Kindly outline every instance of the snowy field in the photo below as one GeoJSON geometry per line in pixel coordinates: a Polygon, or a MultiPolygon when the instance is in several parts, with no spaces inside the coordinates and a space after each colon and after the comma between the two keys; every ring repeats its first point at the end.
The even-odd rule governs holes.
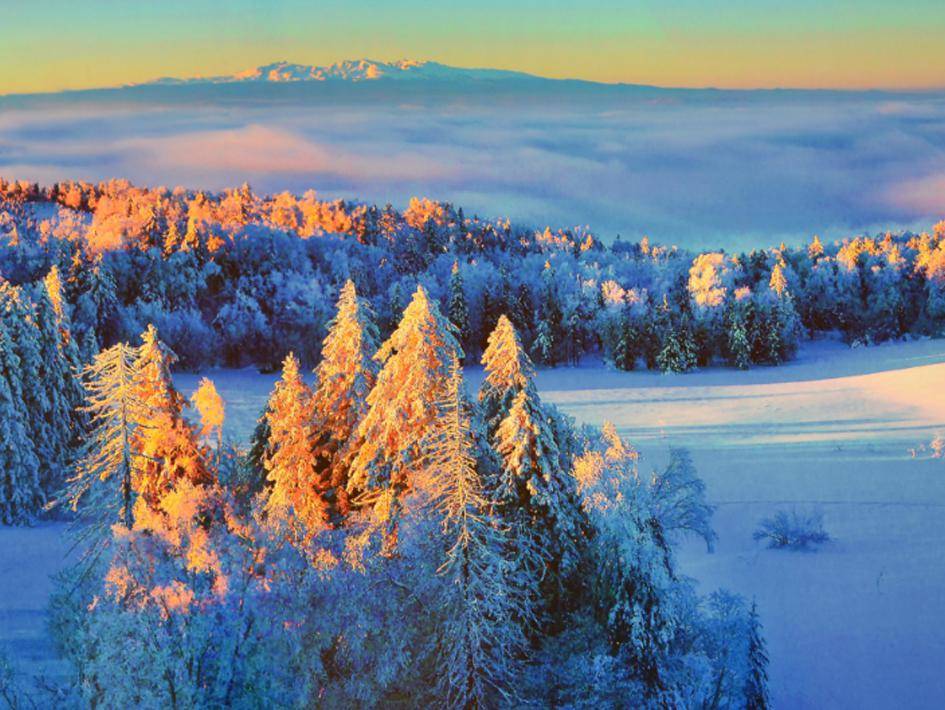
{"type": "MultiPolygon", "coordinates": [[[[852,350],[830,340],[805,345],[796,361],[778,368],[759,368],[744,373],[719,368],[686,375],[614,372],[595,364],[539,372],[538,383],[542,396],[582,422],[597,424],[610,419],[643,453],[643,473],[665,461],[669,446],[688,446],[717,510],[714,523],[720,539],[713,555],[695,540],[680,547],[681,568],[706,591],[723,586],[757,600],[769,645],[771,689],[776,708],[933,708],[945,703],[945,534],[945,461],[931,458],[924,446],[945,429],[945,340],[909,342],[852,350]],[[758,521],[777,509],[819,509],[833,541],[814,553],[774,551],[751,539],[758,521]]],[[[61,566],[64,553],[63,525],[46,525],[31,530],[0,528],[0,641],[32,670],[47,669],[53,653],[46,638],[44,608],[51,586],[47,576],[61,566]]],[[[277,376],[221,369],[208,373],[227,402],[228,436],[247,438],[277,376]]],[[[179,375],[176,382],[188,396],[196,387],[199,376],[179,375]]],[[[469,389],[477,388],[482,372],[469,369],[469,389]]]]}

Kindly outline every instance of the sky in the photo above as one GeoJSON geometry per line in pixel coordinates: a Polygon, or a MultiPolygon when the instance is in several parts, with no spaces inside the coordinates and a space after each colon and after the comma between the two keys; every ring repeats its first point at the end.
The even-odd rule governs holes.
{"type": "Polygon", "coordinates": [[[576,3],[551,0],[480,0],[476,3],[420,0],[164,0],[160,2],[127,2],[123,0],[39,0],[0,3],[0,94],[110,86],[162,77],[227,74],[281,59],[312,65],[363,57],[384,61],[404,58],[427,59],[460,66],[514,69],[545,76],[672,86],[859,88],[945,88],[945,3],[940,0],[714,0],[585,0],[576,3]]]}

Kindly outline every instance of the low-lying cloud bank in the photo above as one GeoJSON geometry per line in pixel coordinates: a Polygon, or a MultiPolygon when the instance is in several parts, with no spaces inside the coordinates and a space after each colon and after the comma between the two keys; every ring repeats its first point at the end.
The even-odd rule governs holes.
{"type": "Polygon", "coordinates": [[[404,204],[413,194],[451,201],[486,216],[505,216],[537,226],[586,224],[606,238],[643,236],[686,246],[740,248],[809,238],[814,232],[830,238],[864,230],[925,227],[945,215],[945,96],[937,94],[907,96],[808,94],[787,98],[774,92],[736,101],[724,96],[693,101],[645,98],[620,104],[557,100],[553,102],[447,102],[441,105],[384,101],[329,105],[325,102],[160,105],[76,103],[0,110],[0,175],[37,180],[128,178],[136,182],[216,189],[248,181],[259,191],[316,189],[322,195],[404,204]]]}

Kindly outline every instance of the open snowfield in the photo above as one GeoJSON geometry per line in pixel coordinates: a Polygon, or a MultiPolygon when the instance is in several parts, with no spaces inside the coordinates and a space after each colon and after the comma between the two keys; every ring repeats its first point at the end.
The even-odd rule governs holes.
{"type": "MultiPolygon", "coordinates": [[[[945,340],[909,342],[852,350],[830,340],[805,345],[796,361],[778,368],[760,368],[745,372],[717,369],[677,376],[609,371],[596,364],[540,372],[537,380],[542,396],[582,422],[597,424],[609,419],[643,452],[642,471],[663,463],[670,446],[688,446],[716,509],[715,526],[720,539],[713,555],[695,540],[680,547],[681,568],[706,591],[723,586],[757,600],[768,640],[772,698],[779,708],[933,708],[945,703],[945,489],[945,462],[921,448],[945,430],[945,340]],[[750,537],[759,519],[781,508],[820,509],[833,542],[813,553],[768,550],[750,537]]],[[[47,576],[61,566],[65,549],[62,525],[45,525],[32,529],[0,529],[0,642],[31,670],[42,669],[51,658],[43,611],[51,586],[47,576]]],[[[227,402],[227,427],[229,436],[247,438],[277,376],[221,369],[208,373],[227,402]]],[[[176,382],[188,396],[197,386],[198,375],[179,375],[176,382]]],[[[477,388],[482,372],[469,369],[469,389],[477,388]]]]}

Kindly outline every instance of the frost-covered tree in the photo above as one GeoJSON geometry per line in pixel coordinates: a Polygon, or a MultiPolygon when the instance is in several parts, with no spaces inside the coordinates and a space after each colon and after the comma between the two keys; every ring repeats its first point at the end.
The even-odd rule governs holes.
{"type": "Polygon", "coordinates": [[[141,457],[142,463],[135,471],[134,488],[152,508],[158,509],[161,497],[172,488],[179,479],[185,478],[196,484],[206,483],[212,480],[206,464],[204,453],[198,443],[194,429],[182,414],[186,401],[173,384],[170,369],[177,356],[159,338],[155,327],[150,324],[142,336],[142,344],[138,349],[133,371],[134,375],[133,389],[135,398],[140,401],[145,413],[141,425],[133,433],[131,445],[135,453],[141,457]]]}
{"type": "Polygon", "coordinates": [[[469,708],[493,707],[501,700],[509,701],[513,690],[515,660],[524,648],[524,636],[518,623],[529,618],[529,610],[517,567],[509,558],[505,531],[496,515],[477,466],[477,443],[472,431],[470,404],[465,395],[461,368],[457,359],[453,365],[449,383],[439,403],[440,414],[433,432],[425,480],[432,503],[442,523],[445,551],[438,572],[444,581],[436,654],[438,689],[445,706],[469,708]]]}
{"type": "Polygon", "coordinates": [[[453,360],[461,356],[462,352],[449,324],[422,286],[418,287],[397,328],[376,354],[374,359],[382,365],[376,382],[367,399],[368,411],[357,427],[351,449],[354,453],[349,475],[348,492],[356,494],[363,492],[390,489],[396,495],[410,487],[411,473],[421,466],[427,452],[427,441],[439,415],[437,404],[446,389],[453,360]]]}
{"type": "MultiPolygon", "coordinates": [[[[489,336],[481,361],[485,371],[485,377],[481,386],[478,399],[491,436],[509,411],[515,398],[521,392],[532,387],[535,374],[534,368],[520,340],[516,329],[505,315],[501,315],[494,329],[489,336]]],[[[534,391],[529,394],[534,397],[534,391]]]]}
{"type": "Polygon", "coordinates": [[[72,509],[80,513],[79,521],[88,527],[91,536],[99,542],[106,536],[110,526],[119,523],[130,529],[133,523],[133,508],[136,497],[134,482],[144,461],[133,445],[135,432],[149,416],[135,386],[137,352],[125,343],[119,343],[99,353],[83,371],[86,393],[85,412],[90,422],[90,431],[81,456],[68,483],[67,498],[72,509]]]}
{"type": "Polygon", "coordinates": [[[768,676],[767,671],[768,659],[765,641],[761,633],[762,629],[755,603],[752,603],[748,621],[749,629],[747,674],[744,687],[745,705],[746,710],[766,710],[771,706],[768,694],[768,676]]]}
{"type": "Polygon", "coordinates": [[[269,401],[266,414],[269,430],[268,454],[263,462],[271,485],[265,507],[269,521],[278,526],[284,526],[300,535],[316,532],[326,526],[329,515],[329,507],[324,495],[329,486],[328,476],[317,474],[313,444],[311,390],[301,377],[297,358],[291,354],[285,358],[281,379],[277,383],[269,401]]]}
{"type": "Polygon", "coordinates": [[[669,548],[661,525],[649,507],[646,489],[640,485],[636,470],[636,453],[619,439],[613,427],[606,427],[599,439],[588,441],[586,451],[575,460],[574,471],[582,503],[594,529],[593,542],[594,570],[591,581],[596,616],[604,628],[611,654],[620,660],[644,688],[647,696],[658,705],[670,690],[667,663],[672,642],[680,625],[679,614],[674,606],[676,582],[669,548]]]}
{"type": "Polygon", "coordinates": [[[39,464],[27,424],[28,415],[23,402],[22,383],[19,379],[20,364],[5,324],[0,319],[0,523],[7,524],[29,522],[39,511],[45,500],[38,473],[39,464]]]}
{"type": "Polygon", "coordinates": [[[640,338],[630,306],[626,304],[621,311],[619,319],[617,337],[613,349],[613,365],[621,370],[633,370],[636,365],[636,361],[640,351],[640,338]]]}
{"type": "Polygon", "coordinates": [[[368,397],[376,381],[379,368],[374,356],[378,349],[378,333],[368,304],[356,294],[354,282],[347,280],[338,299],[336,316],[329,325],[329,330],[322,347],[322,359],[315,370],[316,386],[311,398],[311,407],[315,430],[315,452],[318,458],[317,465],[328,482],[328,489],[323,492],[331,503],[334,514],[344,514],[348,508],[346,488],[348,480],[348,463],[351,455],[345,448],[360,421],[364,418],[368,409],[368,397]]]}
{"type": "Polygon", "coordinates": [[[584,532],[582,515],[577,501],[573,482],[558,443],[553,415],[547,412],[530,385],[515,396],[508,411],[496,429],[492,442],[502,461],[496,496],[502,513],[514,530],[527,534],[532,543],[522,542],[520,552],[523,556],[532,549],[540,558],[540,562],[523,559],[525,566],[534,570],[544,566],[546,572],[542,581],[543,596],[548,612],[555,616],[561,613],[569,578],[577,568],[584,532]]]}
{"type": "Polygon", "coordinates": [[[469,313],[464,288],[462,273],[458,262],[454,262],[451,272],[449,284],[448,317],[454,328],[459,342],[464,345],[468,343],[470,338],[469,329],[469,313]]]}
{"type": "Polygon", "coordinates": [[[654,471],[650,480],[650,499],[652,512],[666,533],[679,532],[694,534],[702,538],[711,552],[717,536],[711,525],[713,509],[705,500],[705,483],[698,477],[689,450],[671,447],[669,464],[661,471],[654,471]]]}

